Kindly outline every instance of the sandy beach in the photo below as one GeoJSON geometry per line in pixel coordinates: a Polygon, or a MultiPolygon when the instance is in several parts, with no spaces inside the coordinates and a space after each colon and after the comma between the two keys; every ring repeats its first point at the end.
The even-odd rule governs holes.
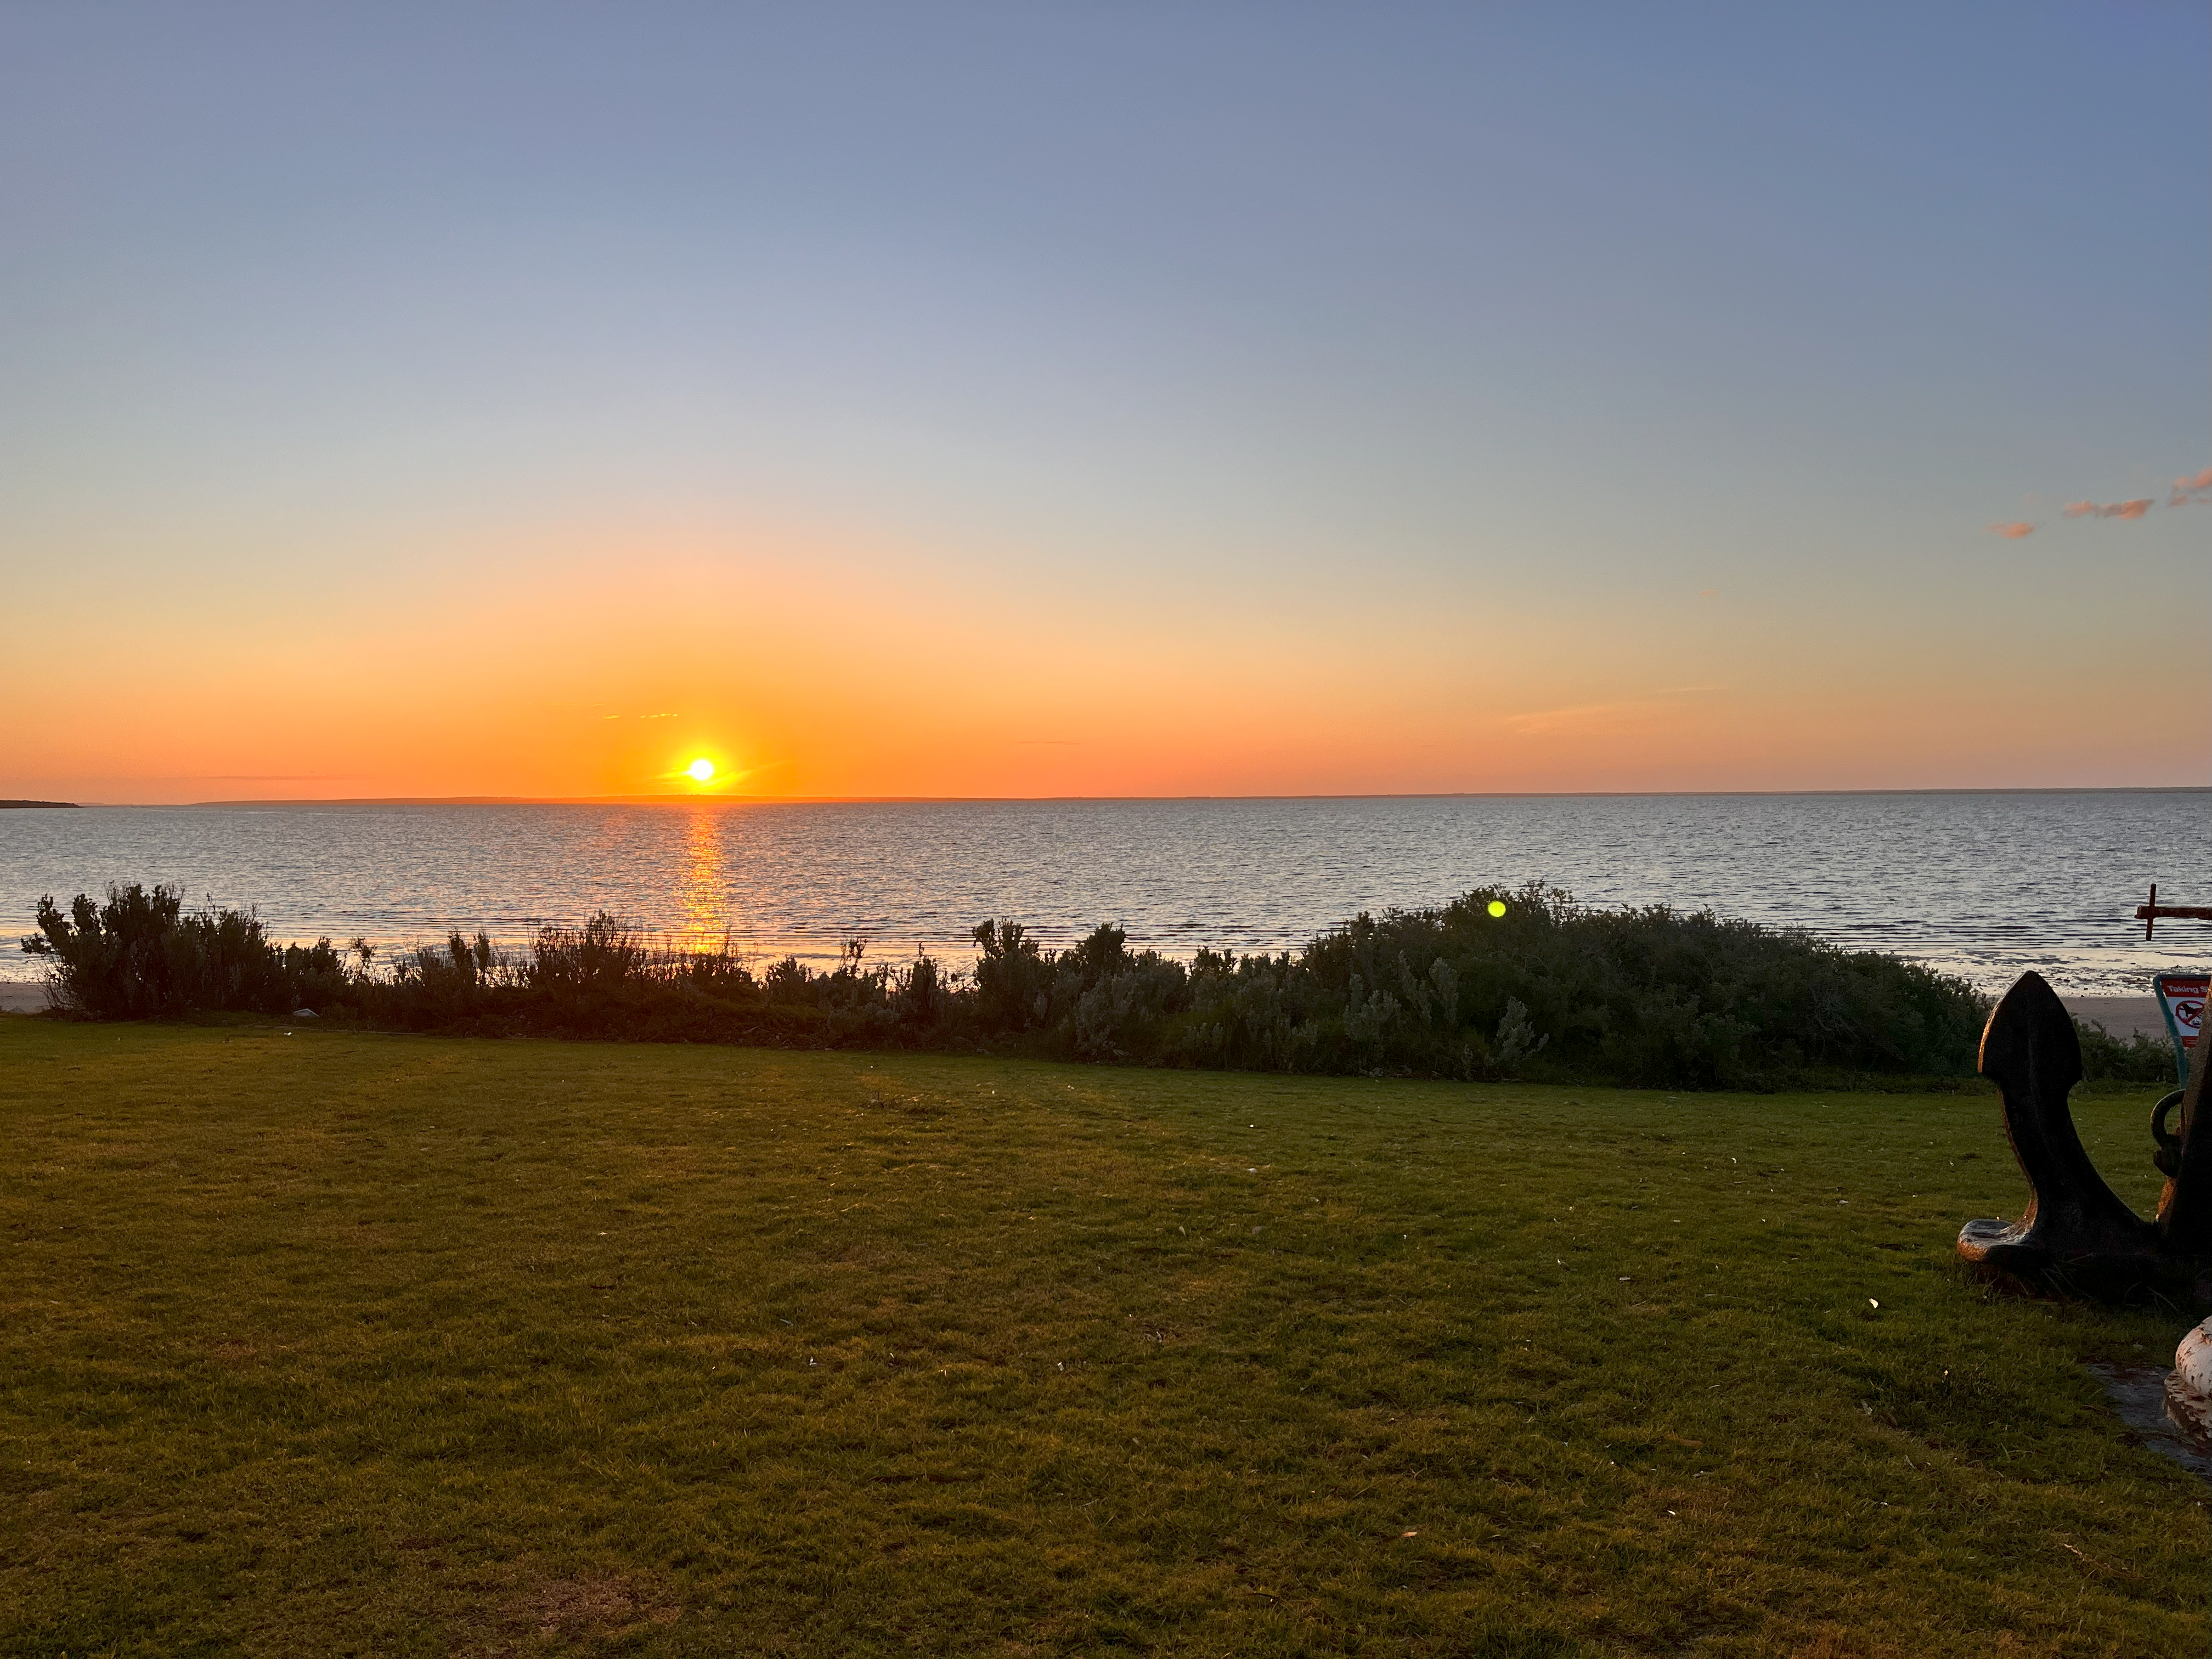
{"type": "Polygon", "coordinates": [[[2112,1036],[2124,1040],[2135,1034],[2163,1040],[2167,1035],[2158,999],[2153,996],[2092,996],[2063,998],[2066,1006],[2079,1021],[2100,1026],[2112,1036]]]}

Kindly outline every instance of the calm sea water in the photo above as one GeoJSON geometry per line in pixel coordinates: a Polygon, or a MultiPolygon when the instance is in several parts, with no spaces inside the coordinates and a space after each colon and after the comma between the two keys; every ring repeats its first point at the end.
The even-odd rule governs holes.
{"type": "MultiPolygon", "coordinates": [[[[2212,959],[2212,924],[2168,923],[2148,948],[2130,914],[2154,879],[2171,902],[2212,903],[2206,818],[2212,791],[1887,795],[1430,798],[790,805],[114,808],[0,811],[0,922],[9,937],[29,930],[34,901],[132,879],[174,883],[193,897],[258,908],[276,936],[409,943],[462,927],[520,941],[540,921],[573,922],[603,908],[655,929],[775,955],[826,956],[856,935],[878,956],[966,952],[968,929],[986,916],[1008,916],[1059,942],[1106,920],[1126,926],[1133,943],[1171,950],[1289,948],[1358,910],[1434,904],[1477,885],[1544,879],[1596,903],[1665,903],[1807,928],[1842,944],[1915,956],[1996,989],[2031,965],[2075,994],[2142,992],[2151,970],[2212,959]]],[[[37,964],[11,951],[0,954],[0,976],[29,977],[37,964]]]]}

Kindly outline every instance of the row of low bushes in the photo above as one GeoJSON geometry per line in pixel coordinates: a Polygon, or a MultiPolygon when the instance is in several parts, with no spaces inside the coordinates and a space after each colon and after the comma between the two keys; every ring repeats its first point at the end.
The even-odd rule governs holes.
{"type": "Polygon", "coordinates": [[[2081,1042],[2085,1078],[2095,1080],[2177,1086],[2177,1073],[2173,1047],[2166,1040],[2132,1033],[2124,1037],[2112,1036],[2101,1026],[2075,1021],[2081,1042]]]}
{"type": "MultiPolygon", "coordinates": [[[[674,948],[604,915],[577,928],[544,928],[524,952],[509,956],[481,933],[378,962],[368,947],[274,945],[252,914],[185,908],[175,890],[129,884],[62,908],[44,899],[26,949],[51,960],[60,1006],[88,1018],[145,1018],[218,1010],[286,1014],[303,1006],[352,1024],[414,1030],[1018,1052],[1079,1060],[1310,1073],[1376,1073],[1473,1079],[1514,1075],[1599,1078],[1645,1085],[1753,1087],[1872,1075],[1958,1077],[1972,1073],[1985,1004],[1965,981],[1887,954],[1845,951],[1802,933],[1657,907],[1596,910],[1547,886],[1480,890],[1441,908],[1357,917],[1293,953],[1249,956],[1202,951],[1188,962],[1130,947],[1121,929],[1104,925],[1067,950],[1044,949],[1017,923],[984,922],[972,971],[951,973],[925,954],[905,966],[869,965],[858,941],[827,971],[787,958],[762,969],[730,951],[674,948]]],[[[2092,1040],[2089,1057],[2111,1076],[2143,1068],[2164,1049],[2092,1040]]]]}

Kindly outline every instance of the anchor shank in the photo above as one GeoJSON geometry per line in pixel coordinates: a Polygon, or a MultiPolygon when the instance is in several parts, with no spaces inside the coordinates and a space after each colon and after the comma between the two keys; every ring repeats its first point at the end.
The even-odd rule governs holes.
{"type": "Polygon", "coordinates": [[[2082,1075],[2079,1042],[2071,1017],[2046,981],[2032,971],[2023,975],[1994,1008],[1983,1038],[1980,1070],[2000,1085],[2007,1134],[2033,1194],[2019,1220],[2008,1227],[1994,1221],[1969,1222],[1960,1236],[1959,1252],[1970,1261],[2021,1271],[2051,1266],[2141,1261],[2156,1252],[2159,1235],[2112,1191],[2087,1155],[2070,1115],[2067,1096],[2082,1075]]]}

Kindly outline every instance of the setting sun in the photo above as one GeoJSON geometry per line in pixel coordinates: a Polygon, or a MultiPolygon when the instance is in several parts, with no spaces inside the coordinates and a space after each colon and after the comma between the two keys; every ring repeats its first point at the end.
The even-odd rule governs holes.
{"type": "Polygon", "coordinates": [[[696,782],[703,784],[711,781],[716,774],[716,767],[711,760],[702,757],[694,760],[684,769],[684,775],[696,782]]]}

